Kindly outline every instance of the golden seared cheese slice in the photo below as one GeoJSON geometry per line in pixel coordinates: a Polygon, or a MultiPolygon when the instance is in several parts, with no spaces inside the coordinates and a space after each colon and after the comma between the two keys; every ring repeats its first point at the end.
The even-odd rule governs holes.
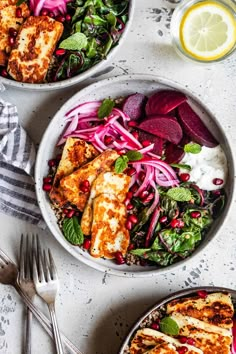
{"type": "Polygon", "coordinates": [[[9,29],[12,28],[18,31],[21,25],[26,18],[30,16],[30,11],[26,3],[20,5],[22,17],[16,17],[16,12],[17,6],[15,5],[17,1],[5,1],[1,0],[0,3],[0,65],[5,66],[7,62],[8,56],[12,48],[9,43],[9,29]]]}
{"type": "Polygon", "coordinates": [[[52,188],[49,195],[52,202],[57,205],[61,206],[65,205],[66,201],[65,196],[64,198],[63,192],[60,186],[60,181],[63,177],[68,175],[76,169],[90,161],[96,157],[99,153],[93,146],[93,145],[86,142],[80,139],[76,138],[68,138],[64,146],[61,159],[58,166],[54,179],[52,188]]]}
{"type": "Polygon", "coordinates": [[[179,313],[172,313],[171,318],[178,324],[179,328],[179,335],[194,339],[196,347],[200,349],[206,354],[231,354],[232,335],[232,331],[228,329],[222,328],[199,320],[188,316],[184,316],[179,313]]]}
{"type": "Polygon", "coordinates": [[[201,298],[197,296],[175,300],[171,301],[167,306],[167,313],[170,314],[174,312],[178,312],[184,315],[192,317],[223,328],[231,328],[233,324],[234,309],[230,294],[218,292],[219,293],[214,293],[208,294],[206,298],[201,298]]]}
{"type": "Polygon", "coordinates": [[[55,20],[47,16],[29,16],[21,27],[16,39],[15,45],[10,54],[7,68],[9,75],[17,81],[29,83],[40,83],[44,82],[55,47],[62,34],[64,28],[62,23],[55,20]]]}
{"type": "MultiPolygon", "coordinates": [[[[129,354],[141,354],[145,353],[152,354],[157,354],[161,353],[160,348],[168,348],[169,345],[169,351],[164,351],[163,353],[178,353],[177,349],[183,346],[178,340],[167,335],[161,332],[148,328],[144,328],[139,330],[138,330],[131,342],[129,350],[129,354]],[[156,351],[151,352],[155,349],[156,351]]],[[[188,349],[188,354],[203,354],[202,350],[193,346],[187,344],[183,344],[188,349]]]]}
{"type": "Polygon", "coordinates": [[[114,194],[120,202],[124,202],[127,193],[129,189],[129,185],[132,178],[124,174],[118,174],[114,172],[104,172],[98,175],[98,176],[93,183],[90,192],[89,198],[86,204],[82,217],[81,222],[81,226],[82,230],[85,235],[90,235],[91,231],[92,220],[93,210],[92,212],[93,199],[99,195],[105,193],[110,194],[114,194]]]}
{"type": "MultiPolygon", "coordinates": [[[[154,348],[144,353],[147,354],[179,354],[179,353],[176,348],[183,347],[183,344],[180,343],[177,345],[169,343],[163,343],[163,344],[155,346],[154,348]]],[[[184,346],[189,350],[185,353],[190,354],[195,354],[200,352],[196,350],[193,346],[191,349],[189,345],[187,348],[184,344],[184,346]]],[[[203,353],[202,350],[200,353],[203,353]]]]}
{"type": "Polygon", "coordinates": [[[126,208],[124,204],[117,199],[115,195],[111,194],[101,194],[97,197],[93,199],[93,218],[91,230],[91,243],[90,254],[94,257],[114,258],[116,252],[120,252],[124,255],[126,254],[130,239],[129,235],[129,231],[125,228],[126,216],[126,208]]]}
{"type": "Polygon", "coordinates": [[[115,161],[119,156],[115,150],[108,149],[103,152],[90,162],[84,165],[67,176],[62,178],[60,182],[61,187],[64,195],[68,202],[74,205],[81,211],[83,211],[87,202],[90,192],[83,192],[80,187],[83,181],[88,180],[91,186],[97,177],[101,172],[110,171],[115,161]]]}

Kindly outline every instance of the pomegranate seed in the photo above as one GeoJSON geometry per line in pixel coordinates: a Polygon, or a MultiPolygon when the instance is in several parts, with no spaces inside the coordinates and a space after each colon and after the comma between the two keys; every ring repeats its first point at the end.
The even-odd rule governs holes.
{"type": "Polygon", "coordinates": [[[89,250],[91,245],[91,240],[87,238],[86,238],[83,243],[83,248],[87,250],[89,250]]]}
{"type": "Polygon", "coordinates": [[[182,336],[178,338],[180,342],[180,343],[185,344],[187,343],[188,339],[187,337],[183,336],[182,336]]]}
{"type": "Polygon", "coordinates": [[[61,211],[63,211],[63,214],[67,215],[69,211],[69,210],[65,208],[61,211]]]}
{"type": "Polygon", "coordinates": [[[66,13],[65,20],[69,22],[71,20],[71,16],[68,14],[67,15],[66,13]]]}
{"type": "Polygon", "coordinates": [[[55,53],[56,56],[62,56],[67,52],[65,51],[67,50],[60,48],[56,50],[55,53]]]}
{"type": "Polygon", "coordinates": [[[127,191],[126,197],[130,199],[133,197],[133,194],[130,190],[128,193],[127,191]]]}
{"type": "Polygon", "coordinates": [[[51,184],[45,183],[43,185],[43,190],[47,192],[49,192],[51,190],[52,186],[51,184]]]}
{"type": "Polygon", "coordinates": [[[198,211],[194,211],[190,213],[191,217],[195,219],[200,218],[201,217],[201,213],[198,211]]]}
{"type": "Polygon", "coordinates": [[[136,127],[137,125],[138,124],[134,121],[129,121],[128,124],[129,127],[136,127]]]}
{"type": "Polygon", "coordinates": [[[81,185],[85,186],[83,187],[89,188],[90,186],[90,182],[87,180],[83,180],[85,181],[81,182],[81,185]]]}
{"type": "Polygon", "coordinates": [[[136,140],[137,139],[139,138],[139,133],[137,131],[133,131],[132,134],[136,140]]]}
{"type": "Polygon", "coordinates": [[[130,203],[130,198],[125,198],[124,203],[126,206],[130,203]]]}
{"type": "Polygon", "coordinates": [[[154,197],[154,193],[149,193],[151,194],[147,195],[147,197],[142,199],[142,202],[145,204],[150,202],[154,197]]]}
{"type": "Polygon", "coordinates": [[[142,171],[140,172],[138,177],[141,182],[143,182],[143,180],[144,180],[146,175],[145,172],[142,171]]]}
{"type": "Polygon", "coordinates": [[[128,220],[133,224],[136,224],[138,221],[138,219],[136,215],[132,214],[128,216],[128,220]]]}
{"type": "Polygon", "coordinates": [[[142,142],[142,146],[145,147],[152,145],[151,144],[151,142],[149,140],[145,140],[142,142]]]}
{"type": "Polygon", "coordinates": [[[197,292],[198,296],[201,298],[206,299],[207,295],[208,295],[206,291],[205,290],[201,290],[197,292]]]}
{"type": "Polygon", "coordinates": [[[48,10],[47,9],[43,9],[41,12],[41,16],[47,16],[48,14],[48,10]]]}
{"type": "Polygon", "coordinates": [[[178,220],[179,224],[178,226],[179,228],[183,228],[185,225],[184,221],[182,220],[178,220]]]}
{"type": "Polygon", "coordinates": [[[9,37],[8,40],[9,45],[12,46],[15,44],[15,37],[9,37]]]}
{"type": "Polygon", "coordinates": [[[196,343],[194,339],[192,338],[188,338],[187,340],[187,344],[194,346],[196,343]]]}
{"type": "Polygon", "coordinates": [[[121,252],[119,252],[119,251],[115,253],[115,255],[116,263],[120,265],[125,263],[125,260],[121,252]]]}
{"type": "Polygon", "coordinates": [[[69,210],[67,213],[67,217],[70,218],[72,218],[74,216],[75,212],[74,210],[69,210]]]}
{"type": "Polygon", "coordinates": [[[1,76],[4,77],[8,77],[8,73],[6,69],[5,68],[1,70],[1,76]]]}
{"type": "Polygon", "coordinates": [[[138,185],[136,183],[129,189],[134,193],[138,190],[138,185]]]}
{"type": "Polygon", "coordinates": [[[184,226],[184,222],[180,219],[172,219],[170,224],[172,228],[183,228],[184,226]]]}
{"type": "Polygon", "coordinates": [[[104,143],[107,145],[111,144],[113,140],[114,139],[110,136],[107,136],[107,134],[104,138],[104,143]]]}
{"type": "Polygon", "coordinates": [[[63,23],[64,21],[65,23],[65,17],[61,15],[60,15],[56,17],[56,20],[63,23]]]}
{"type": "Polygon", "coordinates": [[[16,37],[18,32],[17,31],[15,28],[11,27],[9,29],[9,36],[14,37],[16,37]]]}
{"type": "Polygon", "coordinates": [[[89,192],[89,188],[82,185],[81,187],[80,185],[80,190],[84,193],[85,193],[89,192]]]}
{"type": "Polygon", "coordinates": [[[126,153],[127,152],[123,149],[121,150],[119,150],[117,151],[118,155],[122,155],[126,153]]]}
{"type": "Polygon", "coordinates": [[[128,247],[128,251],[130,251],[134,249],[135,247],[136,246],[132,243],[130,243],[128,247]]]}
{"type": "Polygon", "coordinates": [[[17,18],[21,18],[22,16],[22,9],[19,7],[17,7],[16,10],[16,16],[17,18]]]}
{"type": "Polygon", "coordinates": [[[52,177],[45,177],[44,179],[43,177],[43,182],[49,184],[51,184],[53,180],[52,177]]]}
{"type": "Polygon", "coordinates": [[[184,354],[188,352],[188,348],[184,346],[180,347],[176,349],[179,354],[184,354]]]}
{"type": "Polygon", "coordinates": [[[133,225],[132,226],[132,222],[129,220],[127,220],[125,224],[126,228],[129,230],[131,230],[133,225]]]}
{"type": "Polygon", "coordinates": [[[129,210],[132,210],[134,207],[134,205],[130,203],[128,203],[126,207],[128,211],[129,210]]]}
{"type": "Polygon", "coordinates": [[[49,17],[54,18],[54,13],[53,12],[49,12],[48,15],[49,17]]]}
{"type": "Polygon", "coordinates": [[[222,180],[224,179],[216,178],[214,179],[213,180],[213,184],[216,185],[222,185],[224,181],[222,180]]]}
{"type": "Polygon", "coordinates": [[[146,198],[149,194],[149,192],[145,190],[139,193],[139,197],[142,199],[146,198]]]}
{"type": "Polygon", "coordinates": [[[160,223],[164,223],[167,222],[167,216],[162,216],[159,220],[160,223]]]}
{"type": "Polygon", "coordinates": [[[132,167],[130,168],[129,168],[126,170],[126,174],[131,177],[132,176],[136,174],[136,169],[132,167]]]}
{"type": "Polygon", "coordinates": [[[56,166],[56,160],[54,159],[52,159],[48,161],[49,168],[50,167],[56,166]]]}
{"type": "Polygon", "coordinates": [[[154,322],[151,324],[151,328],[155,330],[158,330],[160,328],[159,323],[155,322],[154,322]]]}
{"type": "Polygon", "coordinates": [[[183,173],[179,175],[181,181],[186,182],[190,179],[190,174],[188,173],[183,173]]]}
{"type": "Polygon", "coordinates": [[[221,191],[219,189],[217,190],[213,190],[212,193],[216,196],[220,196],[221,195],[221,191]]]}

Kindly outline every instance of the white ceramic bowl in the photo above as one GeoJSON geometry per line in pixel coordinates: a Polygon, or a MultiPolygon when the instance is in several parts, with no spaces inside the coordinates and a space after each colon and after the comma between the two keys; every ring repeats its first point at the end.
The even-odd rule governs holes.
{"type": "Polygon", "coordinates": [[[225,288],[219,287],[206,287],[202,286],[204,287],[198,287],[180,291],[174,293],[160,300],[151,308],[143,315],[142,315],[134,325],[129,332],[122,345],[118,354],[125,354],[125,350],[129,344],[130,341],[133,336],[139,328],[140,325],[153,311],[158,310],[163,306],[167,304],[171,301],[179,299],[185,297],[196,296],[197,292],[203,290],[209,292],[207,293],[221,292],[225,292],[231,294],[232,300],[236,309],[236,291],[232,289],[225,288]]]}
{"type": "Polygon", "coordinates": [[[49,91],[58,89],[62,89],[76,84],[92,77],[96,73],[100,71],[105,69],[109,62],[117,53],[120,49],[122,44],[123,44],[128,33],[134,16],[134,8],[135,0],[129,0],[129,11],[128,13],[129,19],[121,36],[119,42],[116,46],[111,49],[106,58],[93,66],[89,69],[84,72],[77,75],[71,78],[60,81],[53,83],[48,83],[36,84],[17,82],[17,81],[2,77],[0,77],[0,82],[5,86],[15,87],[26,90],[41,91],[49,91]]]}
{"type": "Polygon", "coordinates": [[[183,264],[199,254],[210,242],[222,226],[226,218],[233,197],[234,183],[234,165],[231,150],[226,137],[221,127],[213,115],[201,101],[193,94],[179,85],[166,79],[160,78],[154,76],[140,75],[127,76],[125,75],[106,79],[91,85],[78,92],[63,105],[51,121],[43,136],[37,156],[35,175],[36,181],[36,189],[38,201],[44,219],[50,230],[55,237],[68,252],[82,262],[98,270],[120,276],[139,277],[155,276],[177,267],[183,264]],[[42,189],[43,179],[48,173],[48,161],[55,156],[55,146],[66,124],[64,114],[76,105],[80,103],[99,99],[103,99],[110,96],[113,97],[126,96],[132,93],[138,92],[149,95],[157,89],[173,89],[181,91],[187,95],[201,116],[205,123],[215,135],[225,151],[230,168],[226,190],[228,197],[224,211],[220,217],[214,222],[209,233],[190,257],[172,265],[164,268],[120,265],[116,265],[114,261],[94,258],[80,248],[72,245],[64,238],[57,224],[56,218],[53,211],[50,206],[47,195],[42,189]]]}

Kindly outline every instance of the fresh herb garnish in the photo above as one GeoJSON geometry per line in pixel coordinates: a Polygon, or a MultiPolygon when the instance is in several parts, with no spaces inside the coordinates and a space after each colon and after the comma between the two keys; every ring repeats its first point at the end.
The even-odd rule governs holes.
{"type": "Polygon", "coordinates": [[[196,143],[189,143],[184,146],[184,151],[187,153],[197,154],[201,152],[202,148],[201,145],[200,145],[196,143]]]}
{"type": "Polygon", "coordinates": [[[65,218],[62,227],[65,238],[71,243],[75,245],[80,245],[82,244],[84,240],[84,236],[79,223],[77,217],[73,216],[75,217],[69,218],[65,218]]]}
{"type": "Polygon", "coordinates": [[[16,4],[16,6],[20,6],[22,3],[26,2],[26,0],[18,0],[16,4]]]}
{"type": "Polygon", "coordinates": [[[179,334],[179,327],[177,323],[170,317],[165,317],[161,319],[160,324],[160,330],[164,333],[166,334],[175,336],[179,334]]]}
{"type": "Polygon", "coordinates": [[[79,50],[86,49],[88,41],[86,36],[85,35],[85,34],[78,32],[76,32],[69,37],[65,39],[60,43],[59,48],[65,49],[68,50],[79,50]]]}
{"type": "Polygon", "coordinates": [[[101,106],[99,108],[98,113],[98,117],[101,119],[105,117],[108,117],[112,111],[113,108],[115,104],[114,100],[107,98],[103,100],[101,106]]]}
{"type": "Polygon", "coordinates": [[[173,166],[172,167],[186,170],[191,171],[191,169],[192,169],[190,165],[184,164],[173,163],[169,165],[173,166]]]}
{"type": "Polygon", "coordinates": [[[118,158],[117,159],[115,163],[115,172],[118,173],[122,173],[128,166],[128,161],[134,161],[141,160],[143,156],[141,153],[135,150],[131,150],[129,151],[123,155],[118,158]]]}
{"type": "Polygon", "coordinates": [[[176,187],[169,189],[166,194],[168,194],[166,195],[176,201],[181,202],[190,201],[192,197],[191,192],[189,189],[181,187],[176,187]]]}
{"type": "Polygon", "coordinates": [[[128,157],[129,161],[134,161],[141,160],[143,156],[142,153],[139,152],[135,150],[129,150],[131,151],[127,151],[126,156],[128,157]]]}

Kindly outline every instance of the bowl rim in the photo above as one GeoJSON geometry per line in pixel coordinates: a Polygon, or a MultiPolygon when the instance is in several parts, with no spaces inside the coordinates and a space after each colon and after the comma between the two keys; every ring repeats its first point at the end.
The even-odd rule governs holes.
{"type": "Polygon", "coordinates": [[[134,333],[138,328],[143,320],[148,316],[149,316],[151,312],[157,309],[171,301],[182,297],[197,293],[199,291],[206,291],[210,293],[215,292],[227,292],[231,294],[235,299],[236,301],[236,290],[229,288],[217,286],[197,286],[199,287],[195,287],[177,291],[166,296],[157,301],[155,305],[152,306],[140,316],[139,317],[137,321],[136,320],[132,326],[131,324],[131,328],[128,332],[127,335],[120,346],[118,354],[124,354],[125,347],[127,346],[131,338],[134,333]]]}
{"type": "Polygon", "coordinates": [[[0,81],[3,86],[16,88],[24,90],[43,91],[50,91],[62,89],[75,85],[84,81],[91,78],[93,75],[98,74],[115,55],[123,44],[128,33],[130,29],[134,15],[135,5],[135,0],[129,0],[129,17],[122,34],[117,45],[110,50],[106,58],[102,60],[87,70],[80,74],[70,78],[56,82],[35,84],[33,83],[26,83],[15,81],[16,80],[0,77],[0,81]]]}
{"type": "Polygon", "coordinates": [[[218,228],[210,237],[208,242],[203,243],[199,245],[192,255],[176,263],[165,267],[153,269],[153,267],[148,271],[131,271],[122,269],[121,265],[120,269],[113,269],[106,265],[95,263],[93,259],[83,257],[75,250],[73,245],[71,245],[62,237],[53,232],[53,227],[50,222],[48,216],[43,207],[43,194],[40,177],[41,163],[41,151],[44,145],[48,143],[47,135],[50,130],[50,127],[60,114],[71,108],[72,104],[81,96],[89,95],[95,84],[96,90],[110,83],[115,83],[139,80],[144,80],[168,86],[170,88],[181,91],[194,100],[198,104],[212,117],[214,122],[225,138],[228,144],[227,148],[232,161],[231,170],[233,176],[235,168],[233,156],[231,147],[221,125],[213,111],[207,107],[205,103],[190,89],[172,80],[158,76],[142,74],[134,74],[132,75],[121,75],[112,77],[98,81],[87,86],[75,94],[65,102],[55,114],[45,131],[41,140],[36,158],[35,169],[35,184],[37,200],[43,217],[47,226],[53,235],[62,246],[65,249],[78,260],[87,265],[99,271],[110,274],[123,277],[140,278],[144,278],[151,277],[166,273],[170,271],[177,270],[191,260],[192,261],[204,250],[208,247],[212,240],[219,232],[228,219],[229,210],[232,206],[232,202],[235,191],[235,186],[234,179],[231,188],[231,193],[227,200],[227,207],[225,210],[225,214],[220,226],[218,228]]]}

